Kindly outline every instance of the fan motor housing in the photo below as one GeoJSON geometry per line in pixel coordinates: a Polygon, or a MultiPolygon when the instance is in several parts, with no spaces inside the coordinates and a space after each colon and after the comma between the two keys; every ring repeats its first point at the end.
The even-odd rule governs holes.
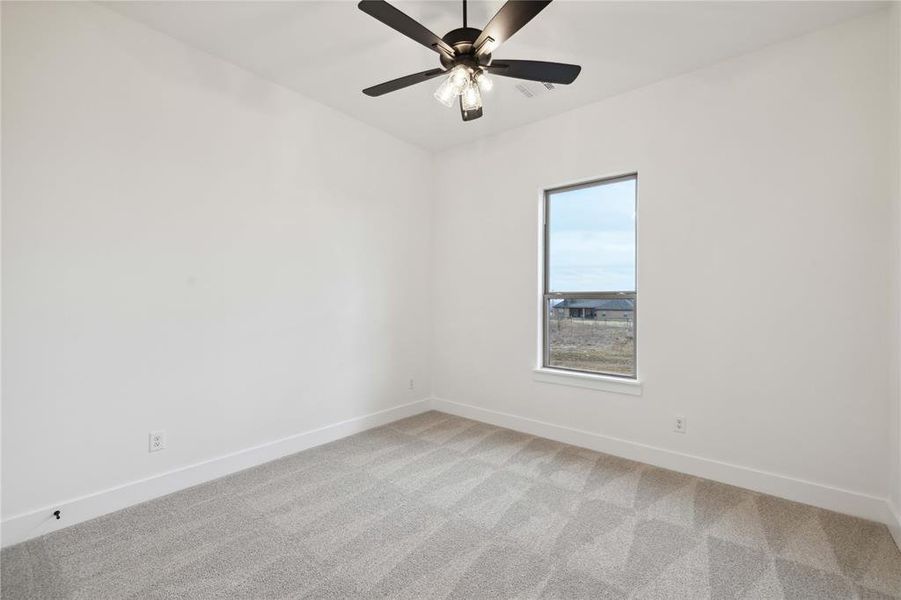
{"type": "Polygon", "coordinates": [[[473,44],[481,33],[481,30],[467,27],[452,30],[443,36],[441,39],[455,50],[455,57],[451,58],[441,53],[440,59],[441,63],[444,68],[449,69],[458,64],[464,64],[468,66],[473,67],[480,65],[490,64],[491,54],[484,54],[480,56],[475,56],[473,44]]]}

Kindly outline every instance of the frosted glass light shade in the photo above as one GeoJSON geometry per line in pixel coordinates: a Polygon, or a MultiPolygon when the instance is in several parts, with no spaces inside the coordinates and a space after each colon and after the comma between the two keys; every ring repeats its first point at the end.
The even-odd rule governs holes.
{"type": "Polygon", "coordinates": [[[451,76],[445,78],[434,94],[434,97],[441,103],[448,107],[453,107],[454,101],[457,95],[455,87],[451,81],[451,76]]]}
{"type": "Polygon", "coordinates": [[[481,97],[478,85],[470,82],[464,89],[461,96],[462,102],[462,107],[464,111],[475,110],[481,108],[482,104],[481,97]]]}
{"type": "Polygon", "coordinates": [[[493,81],[489,78],[487,73],[480,70],[474,75],[473,79],[479,87],[482,92],[488,92],[492,89],[493,85],[493,81]]]}
{"type": "Polygon", "coordinates": [[[457,66],[452,71],[449,77],[449,79],[455,90],[456,94],[462,93],[467,84],[470,82],[470,70],[463,66],[457,66]]]}

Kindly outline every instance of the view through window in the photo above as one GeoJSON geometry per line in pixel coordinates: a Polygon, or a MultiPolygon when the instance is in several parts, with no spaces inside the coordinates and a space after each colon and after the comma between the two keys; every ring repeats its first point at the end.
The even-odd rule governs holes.
{"type": "Polygon", "coordinates": [[[545,192],[544,267],[544,349],[543,366],[554,368],[632,378],[636,377],[636,222],[637,174],[551,190],[545,192]]]}

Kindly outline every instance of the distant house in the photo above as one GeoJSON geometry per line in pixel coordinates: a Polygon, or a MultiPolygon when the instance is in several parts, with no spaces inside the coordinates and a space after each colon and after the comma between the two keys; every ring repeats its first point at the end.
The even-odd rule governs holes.
{"type": "Polygon", "coordinates": [[[563,299],[552,307],[552,314],[557,318],[572,318],[606,320],[634,320],[634,299],[563,299]]]}

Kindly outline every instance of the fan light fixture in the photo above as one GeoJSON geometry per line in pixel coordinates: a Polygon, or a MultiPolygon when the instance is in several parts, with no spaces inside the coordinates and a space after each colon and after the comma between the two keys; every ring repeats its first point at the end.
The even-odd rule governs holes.
{"type": "Polygon", "coordinates": [[[456,97],[460,95],[462,108],[465,111],[475,110],[481,108],[481,91],[487,91],[491,89],[491,82],[480,68],[474,74],[472,69],[464,66],[455,66],[450,73],[434,93],[434,97],[441,103],[449,108],[453,107],[456,97]]]}
{"type": "Polygon", "coordinates": [[[457,94],[461,93],[464,87],[469,83],[471,75],[471,69],[462,65],[458,65],[452,69],[451,73],[448,79],[454,88],[457,94]]]}
{"type": "Polygon", "coordinates": [[[493,60],[492,53],[550,4],[552,0],[508,0],[482,30],[469,27],[467,21],[467,0],[463,0],[463,27],[451,30],[441,38],[384,0],[360,0],[358,8],[405,36],[437,53],[440,61],[440,67],[401,77],[364,89],[363,93],[374,98],[435,78],[444,77],[444,81],[434,93],[435,98],[445,106],[452,107],[458,97],[463,121],[471,121],[483,117],[481,94],[491,90],[493,82],[488,78],[488,74],[553,84],[571,84],[582,70],[579,65],[527,60],[493,60]]]}
{"type": "Polygon", "coordinates": [[[480,70],[476,72],[473,78],[474,81],[483,92],[489,92],[493,87],[493,82],[484,71],[480,70]]]}
{"type": "Polygon", "coordinates": [[[482,106],[481,96],[478,85],[472,81],[470,81],[463,90],[461,97],[462,111],[468,111],[480,109],[482,106]]]}
{"type": "Polygon", "coordinates": [[[454,101],[457,95],[457,93],[449,77],[446,78],[435,92],[434,97],[441,103],[449,108],[453,107],[454,101]]]}

